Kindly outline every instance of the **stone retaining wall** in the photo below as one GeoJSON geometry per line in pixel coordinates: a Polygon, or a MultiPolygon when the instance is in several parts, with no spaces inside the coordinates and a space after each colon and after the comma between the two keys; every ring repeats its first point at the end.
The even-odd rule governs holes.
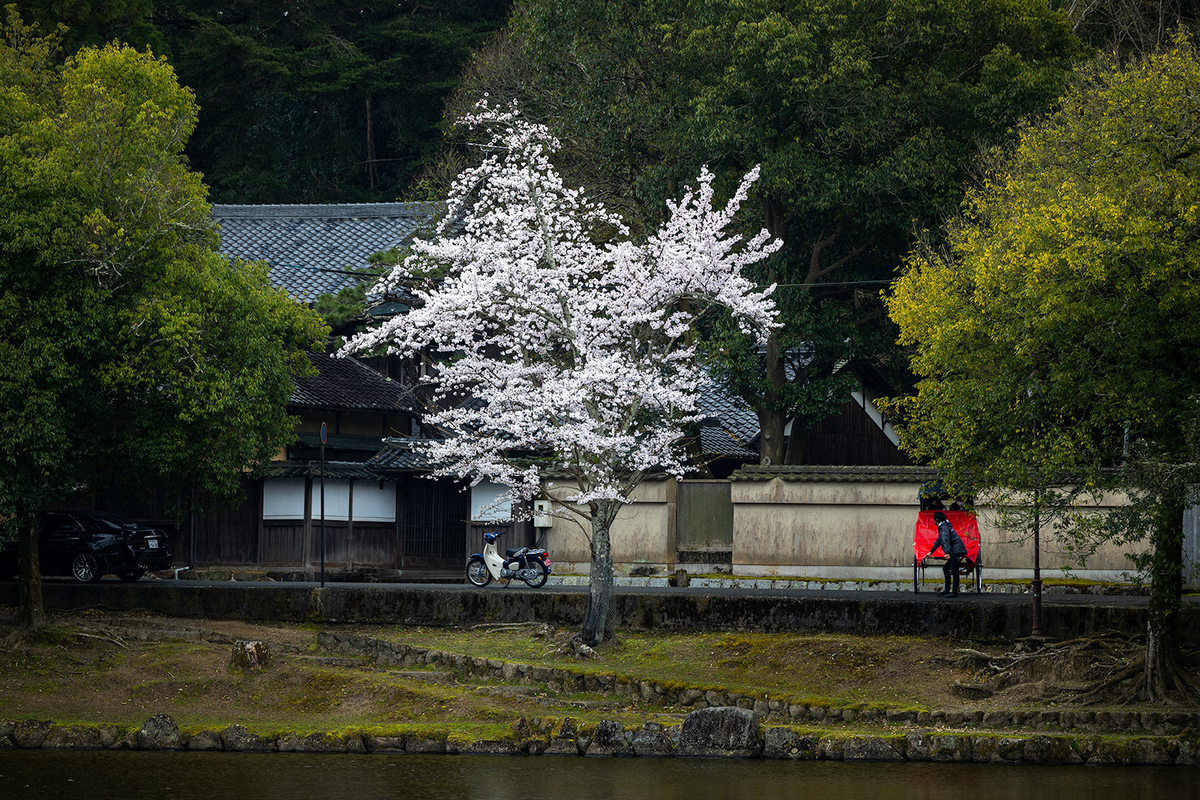
{"type": "Polygon", "coordinates": [[[571,718],[515,721],[507,737],[477,741],[453,732],[351,731],[259,735],[237,724],[221,729],[181,730],[168,715],[155,715],[137,730],[108,725],[59,725],[46,720],[0,721],[0,748],[98,750],[365,753],[675,757],[734,757],[791,760],[819,760],[1117,765],[1200,766],[1200,737],[1191,729],[1178,736],[1113,736],[1050,734],[1017,735],[916,730],[892,735],[826,732],[791,726],[762,726],[756,714],[741,708],[721,707],[692,712],[681,725],[667,727],[650,722],[633,729],[612,720],[586,726],[571,718]]]}
{"type": "Polygon", "coordinates": [[[1071,710],[1011,711],[894,709],[863,704],[850,707],[838,707],[795,698],[758,693],[741,693],[721,687],[690,686],[678,683],[647,680],[627,675],[545,667],[515,662],[454,654],[423,647],[390,642],[368,637],[320,631],[317,644],[333,654],[364,656],[384,666],[433,667],[471,677],[487,677],[513,683],[540,683],[555,692],[595,692],[633,697],[650,704],[695,710],[730,706],[751,711],[762,719],[791,724],[815,723],[830,724],[846,723],[927,727],[971,728],[992,730],[1014,728],[1025,731],[1087,733],[1111,733],[1177,736],[1189,729],[1200,731],[1200,712],[1142,712],[1071,710]]]}
{"type": "MultiPolygon", "coordinates": [[[[405,586],[332,586],[322,589],[284,584],[268,585],[196,585],[186,581],[156,581],[130,585],[110,580],[95,585],[55,580],[42,585],[47,610],[107,609],[117,612],[136,608],[178,618],[231,619],[448,626],[472,622],[544,622],[561,628],[581,625],[587,602],[586,592],[514,589],[471,591],[405,586]]],[[[1015,639],[1028,635],[1031,624],[1030,604],[976,596],[965,602],[937,602],[923,594],[841,597],[787,592],[748,594],[663,591],[649,589],[644,592],[625,591],[614,594],[611,613],[615,628],[626,630],[688,631],[739,630],[938,636],[980,640],[1015,639]]],[[[1064,640],[1094,631],[1146,629],[1146,605],[1124,598],[1073,603],[1058,599],[1042,606],[1043,631],[1064,640]]],[[[1185,602],[1179,621],[1182,644],[1200,643],[1200,605],[1185,602]]],[[[0,581],[0,605],[17,606],[17,581],[0,581]]]]}

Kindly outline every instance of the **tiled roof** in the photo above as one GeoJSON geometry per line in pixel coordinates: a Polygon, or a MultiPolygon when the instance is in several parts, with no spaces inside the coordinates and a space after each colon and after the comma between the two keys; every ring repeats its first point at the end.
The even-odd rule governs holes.
{"type": "Polygon", "coordinates": [[[298,300],[311,301],[323,293],[333,292],[356,283],[359,279],[344,272],[347,267],[367,268],[369,256],[407,243],[420,227],[432,221],[443,209],[439,203],[376,203],[372,204],[307,205],[213,205],[213,218],[220,224],[221,252],[231,257],[268,261],[272,281],[298,300]]]}
{"type": "Polygon", "coordinates": [[[289,404],[298,407],[385,411],[404,411],[412,409],[412,397],[408,388],[403,384],[384,377],[374,370],[351,357],[340,357],[310,352],[308,357],[319,374],[314,377],[298,379],[289,404]]]}
{"type": "Polygon", "coordinates": [[[759,455],[757,451],[749,448],[722,425],[714,425],[704,424],[700,429],[700,445],[702,454],[706,456],[729,457],[734,457],[746,460],[757,459],[759,455]]]}
{"type": "MultiPolygon", "coordinates": [[[[290,462],[277,462],[268,467],[267,472],[268,477],[315,477],[321,475],[322,466],[320,461],[292,461],[290,462]]],[[[363,463],[326,461],[324,465],[324,474],[326,478],[337,479],[378,480],[379,476],[364,467],[363,463]]]]}
{"type": "Polygon", "coordinates": [[[759,433],[759,423],[757,415],[741,398],[728,394],[717,382],[709,381],[701,385],[698,400],[699,411],[708,419],[701,429],[701,443],[705,452],[740,456],[747,453],[746,458],[754,458],[758,455],[753,444],[759,433]],[[706,429],[715,427],[724,433],[724,439],[717,436],[715,431],[706,429]]]}
{"type": "Polygon", "coordinates": [[[923,483],[936,477],[936,471],[930,468],[903,466],[828,466],[780,465],[776,466],[745,466],[734,472],[729,479],[736,481],[768,481],[777,478],[786,481],[815,482],[923,483]]]}
{"type": "Polygon", "coordinates": [[[429,462],[422,452],[413,450],[413,444],[420,440],[404,437],[390,437],[384,440],[384,447],[366,463],[369,468],[382,472],[405,471],[427,471],[431,468],[429,462]]]}

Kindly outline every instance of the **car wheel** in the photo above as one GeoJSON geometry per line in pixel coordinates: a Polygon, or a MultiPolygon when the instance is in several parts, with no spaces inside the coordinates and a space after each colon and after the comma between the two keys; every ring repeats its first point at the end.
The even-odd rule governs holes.
{"type": "Polygon", "coordinates": [[[80,552],[73,558],[71,570],[76,580],[86,583],[98,582],[102,575],[98,559],[90,552],[80,552]]]}
{"type": "Polygon", "coordinates": [[[131,571],[118,573],[118,576],[121,581],[128,582],[134,582],[140,579],[144,575],[145,571],[141,569],[131,571]]]}

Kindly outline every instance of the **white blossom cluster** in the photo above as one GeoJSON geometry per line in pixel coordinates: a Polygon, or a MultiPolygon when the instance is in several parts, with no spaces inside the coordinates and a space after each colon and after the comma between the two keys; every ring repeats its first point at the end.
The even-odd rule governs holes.
{"type": "Polygon", "coordinates": [[[697,420],[697,393],[702,377],[689,333],[699,314],[718,303],[728,309],[744,328],[762,338],[774,323],[773,287],[758,290],[742,273],[743,269],[782,246],[764,231],[749,240],[725,231],[757,176],[757,168],[745,177],[733,198],[723,208],[713,209],[713,174],[703,169],[694,188],[670,206],[667,223],[644,241],[632,241],[623,222],[577,189],[566,188],[550,161],[559,144],[546,127],[523,120],[515,106],[502,111],[488,107],[486,97],[463,123],[490,134],[483,163],[460,174],[449,197],[449,213],[431,241],[414,241],[410,257],[385,281],[440,268],[446,277],[434,287],[416,291],[423,304],[349,341],[343,353],[385,348],[398,355],[439,353],[443,356],[429,377],[441,409],[426,419],[455,434],[426,444],[426,454],[448,474],[509,485],[514,502],[538,496],[547,467],[570,472],[580,491],[569,500],[584,507],[601,500],[629,501],[629,493],[648,470],[683,473],[682,427],[697,420]]]}

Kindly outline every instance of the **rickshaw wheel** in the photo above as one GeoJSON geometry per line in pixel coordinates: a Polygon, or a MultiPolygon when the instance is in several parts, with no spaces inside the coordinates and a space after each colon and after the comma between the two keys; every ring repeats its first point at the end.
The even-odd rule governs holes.
{"type": "Polygon", "coordinates": [[[919,585],[919,575],[918,571],[919,565],[919,561],[914,558],[913,565],[913,583],[914,593],[919,593],[920,590],[919,585]]]}

